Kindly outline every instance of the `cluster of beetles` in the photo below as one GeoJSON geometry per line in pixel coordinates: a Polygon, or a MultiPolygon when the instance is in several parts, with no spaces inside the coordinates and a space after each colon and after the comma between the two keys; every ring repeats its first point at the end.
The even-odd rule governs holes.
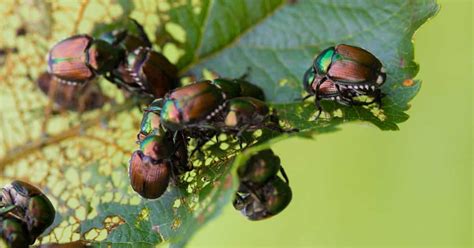
{"type": "MultiPolygon", "coordinates": [[[[100,107],[105,101],[94,82],[100,75],[128,94],[148,99],[149,105],[144,109],[137,140],[140,148],[131,155],[128,172],[132,189],[145,199],[157,199],[165,193],[170,183],[177,180],[178,176],[193,169],[190,157],[214,137],[224,133],[238,140],[246,133],[264,129],[282,133],[299,131],[295,129],[285,129],[280,124],[278,113],[265,102],[265,94],[261,88],[246,80],[246,75],[236,79],[221,78],[197,81],[180,87],[180,79],[176,66],[160,53],[153,50],[152,45],[142,26],[131,18],[123,28],[104,33],[96,38],[83,34],[67,38],[54,45],[48,53],[48,68],[37,80],[38,87],[46,93],[57,106],[71,110],[89,110],[100,107]],[[196,144],[190,155],[188,144],[192,138],[196,144]]],[[[380,61],[371,53],[359,47],[341,44],[323,50],[315,59],[303,77],[303,85],[308,94],[303,100],[313,96],[318,118],[323,110],[320,101],[331,101],[350,106],[376,103],[381,104],[382,93],[381,88],[386,78],[386,72],[380,61]]],[[[237,171],[240,183],[233,202],[234,208],[251,220],[260,220],[276,215],[287,207],[293,197],[287,176],[278,157],[269,148],[253,154],[237,171]]],[[[4,188],[1,200],[0,225],[1,236],[11,247],[24,247],[32,243],[54,220],[54,209],[46,196],[33,186],[23,182],[16,181],[4,188]]]]}

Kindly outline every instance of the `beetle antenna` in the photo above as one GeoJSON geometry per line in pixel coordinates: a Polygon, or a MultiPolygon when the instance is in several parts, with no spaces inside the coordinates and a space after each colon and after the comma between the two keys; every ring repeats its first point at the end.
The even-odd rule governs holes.
{"type": "Polygon", "coordinates": [[[246,69],[246,70],[243,75],[239,77],[239,79],[244,80],[248,77],[249,77],[251,71],[251,67],[249,65],[246,69]]]}

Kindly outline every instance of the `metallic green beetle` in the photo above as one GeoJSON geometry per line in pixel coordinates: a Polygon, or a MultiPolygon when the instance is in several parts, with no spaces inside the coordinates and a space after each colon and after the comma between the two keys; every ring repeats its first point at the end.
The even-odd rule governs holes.
{"type": "Polygon", "coordinates": [[[251,184],[260,185],[264,184],[270,180],[270,178],[274,177],[281,170],[285,178],[287,178],[285,173],[281,166],[279,157],[275,155],[271,149],[266,149],[260,151],[249,158],[247,162],[239,167],[237,172],[240,180],[251,184]]]}
{"type": "Polygon", "coordinates": [[[292,192],[290,187],[288,178],[280,163],[280,159],[270,149],[266,149],[254,154],[245,164],[238,168],[238,173],[240,184],[233,203],[235,209],[239,211],[250,220],[261,220],[276,215],[285,209],[291,201],[292,197],[292,192]],[[277,174],[279,170],[285,180],[284,182],[277,174]]]}
{"type": "Polygon", "coordinates": [[[334,47],[327,48],[318,55],[314,61],[312,67],[307,70],[303,78],[304,87],[309,94],[306,98],[314,95],[316,107],[319,111],[316,118],[320,116],[322,109],[320,102],[322,100],[330,100],[335,101],[344,105],[367,105],[376,102],[381,104],[381,98],[385,95],[381,92],[380,87],[386,81],[386,73],[380,61],[368,51],[358,47],[341,44],[334,47]],[[367,96],[372,98],[372,101],[365,102],[354,99],[359,96],[367,96]]]}
{"type": "Polygon", "coordinates": [[[48,227],[53,223],[55,216],[55,209],[49,200],[39,189],[32,185],[25,182],[16,180],[2,189],[1,201],[3,205],[8,206],[13,205],[17,207],[16,211],[20,213],[23,221],[27,224],[27,228],[30,239],[34,241],[48,227]]]}
{"type": "Polygon", "coordinates": [[[6,242],[9,247],[14,248],[28,248],[30,244],[34,243],[27,234],[28,232],[27,228],[24,222],[20,220],[13,217],[8,217],[0,216],[0,237],[6,242]]]}
{"type": "Polygon", "coordinates": [[[313,67],[317,75],[322,76],[321,80],[330,79],[335,83],[341,85],[347,85],[348,89],[374,90],[379,87],[385,82],[386,74],[381,62],[372,54],[362,48],[348,45],[341,44],[334,47],[327,48],[317,56],[313,63],[313,67]]]}
{"type": "Polygon", "coordinates": [[[238,97],[227,100],[224,104],[225,107],[215,116],[220,116],[220,118],[216,118],[215,125],[221,130],[225,132],[237,132],[237,137],[245,131],[254,131],[258,129],[266,128],[280,132],[293,132],[297,130],[285,130],[280,126],[278,117],[275,111],[270,110],[269,106],[264,102],[251,97],[238,97]]]}
{"type": "Polygon", "coordinates": [[[182,130],[186,128],[205,126],[207,121],[211,119],[222,110],[225,96],[222,90],[211,82],[212,81],[205,80],[188,85],[174,90],[166,95],[163,101],[160,116],[161,124],[167,129],[174,131],[182,130]]]}
{"type": "Polygon", "coordinates": [[[165,133],[160,135],[148,135],[140,144],[140,149],[134,152],[130,161],[129,174],[130,182],[133,190],[146,199],[154,199],[158,198],[166,191],[172,175],[178,175],[189,170],[187,152],[187,144],[184,136],[173,139],[169,133],[165,133]]]}
{"type": "Polygon", "coordinates": [[[235,209],[239,211],[250,220],[262,220],[276,215],[282,211],[288,206],[292,199],[292,192],[287,182],[285,182],[280,178],[274,175],[267,183],[260,187],[249,189],[245,184],[241,184],[233,203],[235,209]]]}
{"type": "MultiPolygon", "coordinates": [[[[119,87],[124,88],[128,91],[155,98],[161,98],[170,90],[175,88],[179,85],[178,71],[177,67],[173,64],[162,54],[152,50],[152,45],[143,27],[134,19],[128,18],[121,24],[119,29],[114,29],[101,35],[100,39],[104,40],[113,46],[124,50],[126,54],[120,64],[104,76],[119,87]]],[[[116,28],[117,24],[113,25],[108,25],[112,28],[116,28]]]]}

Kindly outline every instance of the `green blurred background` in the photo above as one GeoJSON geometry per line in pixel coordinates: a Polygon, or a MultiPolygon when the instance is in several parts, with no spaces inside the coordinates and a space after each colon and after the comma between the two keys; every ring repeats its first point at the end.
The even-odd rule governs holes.
{"type": "Polygon", "coordinates": [[[344,124],[341,131],[316,137],[316,141],[297,139],[281,142],[273,147],[280,156],[291,181],[294,197],[289,207],[281,214],[271,219],[259,222],[249,222],[229,205],[220,217],[203,228],[192,240],[188,247],[472,247],[472,158],[473,144],[472,127],[473,39],[473,3],[469,1],[440,0],[441,9],[437,16],[421,27],[414,37],[416,60],[421,66],[417,78],[424,80],[421,91],[413,101],[409,120],[401,125],[399,132],[383,132],[368,123],[344,124]]]}

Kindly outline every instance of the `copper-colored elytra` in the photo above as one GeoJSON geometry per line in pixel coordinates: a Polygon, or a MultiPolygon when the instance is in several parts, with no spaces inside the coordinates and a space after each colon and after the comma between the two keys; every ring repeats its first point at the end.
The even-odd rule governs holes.
{"type": "Polygon", "coordinates": [[[166,190],[168,186],[170,178],[170,173],[171,167],[169,163],[164,161],[163,162],[154,164],[150,158],[144,155],[139,151],[135,151],[132,156],[130,163],[129,173],[130,181],[132,188],[138,193],[142,196],[148,199],[155,199],[161,196],[166,190]]]}
{"type": "Polygon", "coordinates": [[[367,82],[375,82],[377,75],[371,68],[365,66],[353,61],[343,60],[337,60],[332,63],[329,71],[328,72],[328,76],[335,81],[339,83],[350,83],[348,84],[367,82]]]}
{"type": "Polygon", "coordinates": [[[181,118],[183,122],[188,123],[196,121],[201,119],[209,114],[218,106],[223,102],[223,97],[221,91],[214,85],[209,82],[211,81],[203,81],[186,86],[172,92],[169,97],[171,99],[175,99],[174,102],[181,111],[181,118]]]}
{"type": "Polygon", "coordinates": [[[140,76],[146,78],[146,80],[151,92],[155,97],[159,98],[163,97],[166,93],[175,87],[178,80],[177,72],[178,72],[176,67],[168,61],[168,59],[161,54],[153,51],[149,51],[141,69],[140,76]]]}
{"type": "Polygon", "coordinates": [[[54,77],[50,74],[44,71],[38,78],[37,83],[39,87],[44,94],[53,99],[56,103],[62,107],[70,108],[68,107],[74,99],[75,94],[78,92],[79,88],[75,85],[62,84],[54,77]]]}
{"type": "Polygon", "coordinates": [[[62,108],[74,111],[87,111],[102,107],[107,100],[96,84],[87,84],[84,86],[64,84],[59,82],[58,78],[44,71],[38,78],[37,83],[42,92],[58,105],[62,108]]]}
{"type": "Polygon", "coordinates": [[[64,80],[71,81],[83,81],[88,80],[94,77],[94,72],[87,66],[88,60],[88,56],[86,55],[86,51],[92,41],[92,38],[86,35],[77,35],[62,41],[55,45],[50,51],[48,64],[51,68],[49,70],[52,74],[64,80]]]}
{"type": "Polygon", "coordinates": [[[377,69],[377,70],[381,68],[382,66],[381,62],[372,54],[369,52],[361,48],[342,44],[341,45],[337,45],[335,49],[337,54],[341,55],[344,59],[353,60],[358,62],[356,63],[359,63],[369,67],[377,69]]]}
{"type": "Polygon", "coordinates": [[[327,95],[338,94],[338,91],[335,84],[330,80],[326,80],[321,84],[319,89],[321,94],[327,95]]]}

